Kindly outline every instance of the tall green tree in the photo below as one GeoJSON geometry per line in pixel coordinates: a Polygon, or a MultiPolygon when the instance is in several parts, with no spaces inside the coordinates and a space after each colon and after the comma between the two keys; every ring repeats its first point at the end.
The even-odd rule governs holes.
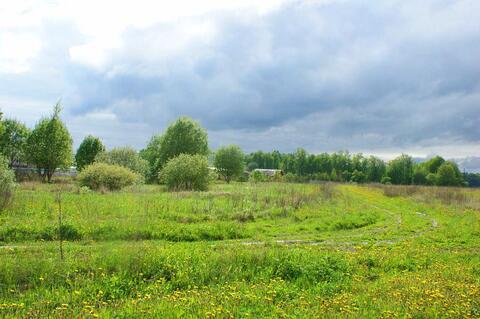
{"type": "Polygon", "coordinates": [[[440,165],[437,171],[437,177],[436,184],[439,186],[462,186],[464,182],[462,175],[459,170],[457,164],[451,161],[446,161],[440,165]]]}
{"type": "Polygon", "coordinates": [[[370,156],[366,161],[366,170],[367,180],[370,182],[381,182],[382,177],[385,175],[386,170],[386,166],[384,161],[379,158],[374,156],[370,156]]]}
{"type": "Polygon", "coordinates": [[[405,154],[403,154],[398,157],[392,160],[388,163],[387,170],[387,174],[393,184],[412,184],[413,168],[414,164],[412,158],[405,154]]]}
{"type": "Polygon", "coordinates": [[[433,174],[437,173],[437,172],[439,168],[445,161],[441,156],[436,156],[423,163],[420,165],[424,166],[428,173],[433,173],[433,174]]]}
{"type": "Polygon", "coordinates": [[[427,175],[433,173],[429,173],[429,171],[424,166],[420,164],[421,165],[415,165],[414,167],[412,179],[413,184],[418,185],[426,185],[429,183],[427,179],[427,175]]]}
{"type": "Polygon", "coordinates": [[[160,153],[160,149],[163,136],[161,135],[154,135],[149,142],[146,148],[141,150],[139,154],[141,158],[147,161],[148,165],[146,176],[146,182],[154,182],[158,180],[158,170],[157,163],[158,157],[160,153]]]}
{"type": "Polygon", "coordinates": [[[236,145],[229,145],[218,149],[215,156],[214,164],[219,174],[229,183],[233,178],[238,177],[243,173],[244,169],[244,154],[240,147],[236,145]]]}
{"type": "Polygon", "coordinates": [[[162,167],[166,164],[167,161],[181,154],[188,154],[192,155],[196,154],[204,156],[207,156],[209,152],[208,145],[208,139],[206,130],[200,126],[198,122],[186,117],[180,117],[179,119],[170,125],[162,136],[154,137],[149,145],[142,153],[150,163],[151,167],[151,173],[153,176],[157,176],[162,167]]]}
{"type": "Polygon", "coordinates": [[[75,160],[78,170],[81,171],[87,166],[93,164],[97,155],[105,151],[105,147],[99,138],[91,135],[85,137],[78,149],[75,156],[75,160]]]}
{"type": "Polygon", "coordinates": [[[30,135],[27,140],[27,144],[26,148],[30,164],[35,165],[43,181],[50,181],[56,169],[61,168],[67,168],[71,165],[73,157],[72,152],[72,139],[68,130],[60,118],[62,108],[59,101],[54,108],[53,114],[49,117],[44,118],[39,121],[30,135]]]}
{"type": "Polygon", "coordinates": [[[30,131],[24,124],[16,120],[12,119],[7,119],[3,121],[3,133],[0,134],[0,153],[4,155],[8,161],[9,167],[11,167],[15,164],[26,160],[26,144],[30,131]]]}
{"type": "Polygon", "coordinates": [[[308,155],[306,151],[302,148],[298,148],[295,153],[295,173],[299,176],[303,176],[307,174],[308,165],[307,158],[308,155]]]}

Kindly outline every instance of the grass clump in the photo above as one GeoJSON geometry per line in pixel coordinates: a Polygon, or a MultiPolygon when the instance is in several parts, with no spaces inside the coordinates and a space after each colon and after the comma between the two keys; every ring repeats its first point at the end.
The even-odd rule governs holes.
{"type": "Polygon", "coordinates": [[[112,191],[119,190],[125,187],[135,184],[139,179],[138,175],[124,167],[102,163],[94,163],[83,170],[78,176],[78,181],[81,186],[86,186],[93,190],[100,190],[104,188],[112,191]]]}

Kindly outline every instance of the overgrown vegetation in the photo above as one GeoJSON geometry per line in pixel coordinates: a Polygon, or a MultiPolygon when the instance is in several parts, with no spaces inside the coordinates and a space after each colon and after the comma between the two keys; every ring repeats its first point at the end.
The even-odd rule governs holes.
{"type": "Polygon", "coordinates": [[[162,186],[136,185],[119,192],[85,192],[73,185],[63,185],[62,206],[64,213],[61,232],[65,259],[61,261],[55,241],[59,233],[55,201],[58,185],[22,184],[10,208],[1,215],[0,241],[7,245],[0,248],[0,316],[7,318],[30,317],[221,317],[405,318],[474,318],[478,316],[480,294],[479,223],[480,195],[478,191],[459,188],[377,185],[365,187],[327,183],[314,184],[248,183],[213,184],[208,192],[165,192],[162,186]]]}

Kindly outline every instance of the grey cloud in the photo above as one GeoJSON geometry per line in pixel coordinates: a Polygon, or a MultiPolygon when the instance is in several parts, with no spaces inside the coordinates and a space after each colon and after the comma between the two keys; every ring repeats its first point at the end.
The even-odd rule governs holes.
{"type": "MultiPolygon", "coordinates": [[[[180,115],[187,115],[197,119],[210,130],[213,145],[236,141],[247,149],[261,148],[290,150],[298,146],[318,150],[386,148],[480,142],[480,130],[476,129],[480,121],[480,4],[476,1],[411,1],[375,2],[367,1],[337,1],[326,5],[313,2],[294,2],[266,15],[258,15],[252,12],[218,12],[179,21],[174,24],[160,24],[144,29],[130,29],[125,32],[122,47],[111,51],[107,65],[103,71],[72,63],[63,55],[58,58],[61,75],[60,82],[52,76],[54,86],[41,82],[38,94],[61,90],[72,117],[81,117],[95,111],[107,110],[117,116],[119,125],[135,125],[146,123],[150,130],[143,128],[137,145],[145,143],[147,133],[161,131],[167,123],[180,115]],[[170,47],[182,42],[178,27],[200,24],[210,22],[215,30],[213,38],[198,37],[191,39],[175,54],[166,54],[170,47]]],[[[83,39],[74,37],[55,44],[65,50],[75,41],[79,44],[83,39]]],[[[20,83],[10,87],[9,94],[19,94],[20,83]]]]}

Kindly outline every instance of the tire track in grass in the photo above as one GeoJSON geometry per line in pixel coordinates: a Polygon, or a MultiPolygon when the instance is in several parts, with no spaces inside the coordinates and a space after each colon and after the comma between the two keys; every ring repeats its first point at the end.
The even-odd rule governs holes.
{"type": "MultiPolygon", "coordinates": [[[[371,245],[375,246],[396,244],[403,241],[417,238],[437,228],[439,224],[437,220],[425,212],[415,212],[415,214],[423,218],[428,218],[430,221],[430,226],[426,229],[419,231],[407,236],[401,236],[396,238],[371,241],[337,241],[332,239],[321,241],[314,241],[291,239],[286,239],[271,241],[254,241],[240,242],[244,245],[266,245],[270,244],[285,245],[296,245],[319,246],[327,246],[346,249],[344,250],[355,251],[354,246],[366,246],[371,245]]],[[[372,199],[372,196],[366,196],[364,192],[357,191],[350,189],[348,191],[353,192],[361,197],[368,197],[367,204],[372,207],[385,213],[395,220],[396,225],[399,227],[403,224],[402,213],[397,213],[385,207],[378,206],[379,202],[380,201],[372,199]]],[[[356,234],[348,236],[342,237],[337,237],[337,239],[345,238],[345,239],[364,236],[366,234],[356,234]]]]}

